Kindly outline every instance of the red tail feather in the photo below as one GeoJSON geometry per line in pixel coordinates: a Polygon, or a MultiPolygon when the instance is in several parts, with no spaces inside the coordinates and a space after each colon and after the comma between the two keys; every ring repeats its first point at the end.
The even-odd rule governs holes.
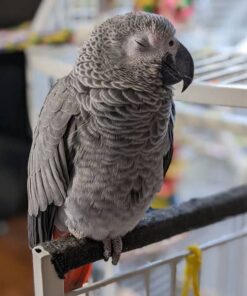
{"type": "MultiPolygon", "coordinates": [[[[92,273],[92,264],[88,264],[77,268],[70,271],[65,275],[64,284],[64,289],[65,293],[69,292],[75,289],[82,287],[89,279],[92,273]]],[[[60,231],[55,227],[53,233],[53,237],[54,239],[58,239],[62,237],[68,236],[69,234],[68,232],[64,232],[60,231]]]]}

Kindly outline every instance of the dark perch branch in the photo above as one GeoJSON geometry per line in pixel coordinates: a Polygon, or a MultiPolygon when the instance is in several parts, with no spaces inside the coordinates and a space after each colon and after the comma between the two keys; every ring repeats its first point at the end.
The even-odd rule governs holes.
{"type": "MultiPolygon", "coordinates": [[[[215,223],[225,218],[247,212],[247,186],[243,186],[221,193],[204,198],[198,198],[190,200],[177,206],[173,206],[164,210],[156,210],[146,214],[144,218],[135,229],[126,235],[123,239],[124,252],[136,249],[168,238],[181,233],[215,223]]],[[[78,267],[84,264],[94,262],[103,258],[103,250],[102,243],[86,239],[78,240],[71,236],[67,238],[49,242],[43,243],[43,247],[51,254],[53,263],[60,278],[63,278],[64,274],[71,269],[78,267]]]]}

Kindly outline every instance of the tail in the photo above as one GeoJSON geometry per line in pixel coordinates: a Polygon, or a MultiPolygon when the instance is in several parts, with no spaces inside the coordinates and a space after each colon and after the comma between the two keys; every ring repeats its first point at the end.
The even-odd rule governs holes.
{"type": "MultiPolygon", "coordinates": [[[[74,269],[70,271],[65,275],[64,284],[64,292],[67,293],[75,289],[82,287],[89,279],[92,273],[92,264],[88,264],[74,269]]],[[[62,232],[55,227],[54,226],[53,237],[54,239],[58,239],[66,236],[70,234],[67,232],[62,232]]]]}

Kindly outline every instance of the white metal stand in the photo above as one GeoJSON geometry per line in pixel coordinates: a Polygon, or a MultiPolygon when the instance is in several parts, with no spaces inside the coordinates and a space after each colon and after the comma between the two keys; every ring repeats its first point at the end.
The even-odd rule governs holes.
{"type": "MultiPolygon", "coordinates": [[[[169,264],[171,268],[172,274],[170,281],[171,295],[175,295],[176,285],[176,274],[177,270],[176,268],[177,264],[183,260],[189,253],[188,251],[183,251],[169,258],[167,258],[150,263],[135,270],[94,283],[90,284],[85,287],[78,289],[66,294],[63,291],[63,280],[58,279],[53,266],[50,261],[50,255],[42,247],[37,247],[33,249],[34,278],[35,288],[35,296],[68,296],[91,295],[90,292],[96,291],[101,288],[117,283],[133,276],[139,275],[143,277],[145,283],[146,295],[150,295],[150,290],[149,275],[154,269],[164,265],[169,264]]],[[[247,236],[247,229],[245,228],[230,234],[226,235],[204,244],[200,246],[201,251],[206,251],[216,247],[219,248],[238,240],[243,239],[247,236]]]]}
{"type": "Polygon", "coordinates": [[[64,281],[58,278],[58,277],[51,262],[51,257],[49,253],[40,246],[39,246],[32,249],[33,259],[34,281],[35,296],[64,296],[64,281]]]}

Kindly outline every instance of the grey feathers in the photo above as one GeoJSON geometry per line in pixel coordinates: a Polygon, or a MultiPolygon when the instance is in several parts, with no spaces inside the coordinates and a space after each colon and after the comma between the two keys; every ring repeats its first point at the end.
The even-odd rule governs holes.
{"type": "Polygon", "coordinates": [[[67,189],[69,182],[69,172],[67,158],[70,152],[67,146],[67,141],[64,137],[74,118],[79,112],[78,105],[70,93],[66,85],[65,79],[61,79],[56,84],[48,95],[41,112],[37,126],[34,132],[34,137],[29,159],[28,170],[28,182],[29,208],[28,210],[29,216],[36,216],[37,218],[29,217],[29,239],[31,246],[45,239],[51,238],[51,232],[52,232],[56,206],[60,206],[63,204],[67,194],[67,189]]]}
{"type": "Polygon", "coordinates": [[[162,37],[174,35],[174,28],[164,18],[152,15],[136,13],[117,17],[96,28],[88,42],[83,45],[80,55],[72,72],[65,78],[59,80],[48,95],[38,121],[35,131],[29,160],[28,181],[29,209],[29,240],[31,247],[42,241],[51,239],[54,224],[62,225],[77,237],[87,236],[97,240],[114,237],[122,236],[135,227],[143,215],[155,194],[160,188],[163,178],[163,168],[165,172],[170,164],[172,152],[172,138],[174,116],[171,87],[164,87],[160,79],[159,67],[157,61],[160,53],[148,53],[143,60],[129,56],[126,40],[130,34],[143,30],[149,34],[157,34],[162,37]]]}
{"type": "Polygon", "coordinates": [[[65,79],[60,79],[48,95],[40,116],[39,121],[34,133],[34,138],[29,161],[28,170],[29,173],[28,184],[29,195],[33,196],[29,201],[29,214],[37,215],[39,210],[44,211],[50,203],[54,203],[54,205],[59,206],[63,204],[66,194],[69,179],[66,159],[68,151],[65,151],[65,145],[63,137],[67,129],[70,121],[79,111],[78,105],[70,93],[66,86],[65,79]]]}

